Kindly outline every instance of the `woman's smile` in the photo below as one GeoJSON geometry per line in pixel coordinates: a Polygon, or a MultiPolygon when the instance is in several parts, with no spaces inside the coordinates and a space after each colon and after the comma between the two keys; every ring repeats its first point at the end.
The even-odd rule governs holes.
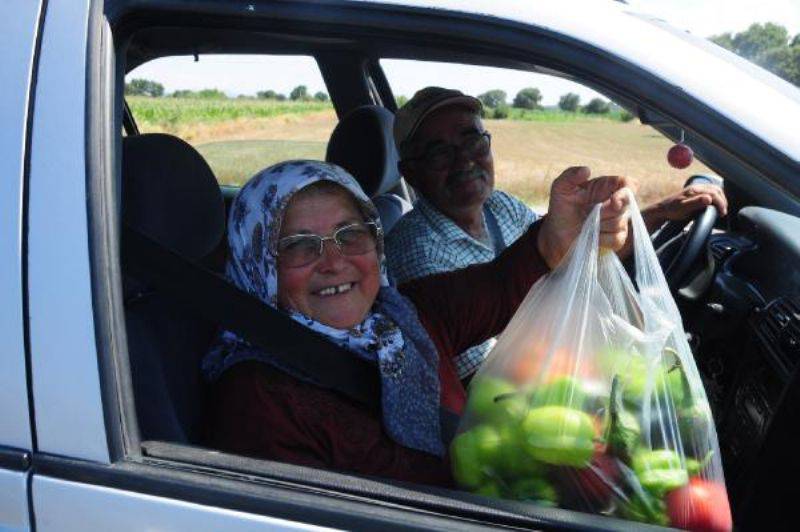
{"type": "Polygon", "coordinates": [[[354,282],[349,282],[336,285],[328,286],[319,290],[312,292],[312,294],[317,296],[326,297],[341,295],[351,291],[356,283],[354,282]]]}

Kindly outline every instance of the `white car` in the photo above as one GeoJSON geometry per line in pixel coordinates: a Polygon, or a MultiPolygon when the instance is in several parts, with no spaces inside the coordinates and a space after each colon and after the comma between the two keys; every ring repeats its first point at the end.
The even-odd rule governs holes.
{"type": "MultiPolygon", "coordinates": [[[[157,219],[153,237],[199,263],[220,241],[224,203],[235,191],[191,185],[192,174],[173,182],[144,182],[135,202],[124,176],[145,160],[169,161],[170,147],[127,149],[138,130],[123,98],[124,75],[140,64],[163,56],[224,53],[295,54],[314,56],[339,117],[364,104],[395,110],[394,97],[379,60],[397,58],[473,64],[544,73],[576,81],[601,92],[674,141],[684,132],[698,157],[722,179],[732,207],[726,220],[699,219],[670,267],[673,284],[715,410],[729,492],[737,526],[766,528],[777,515],[788,527],[800,464],[794,438],[800,397],[800,90],[702,39],[609,1],[506,1],[186,0],[7,0],[0,5],[0,70],[2,77],[0,156],[0,290],[5,302],[0,309],[0,530],[219,530],[340,528],[345,529],[471,529],[476,528],[621,529],[645,526],[617,519],[232,455],[202,447],[198,434],[204,396],[196,364],[217,325],[172,294],[154,293],[135,281],[119,240],[128,224],[143,224],[139,207],[157,219]],[[210,210],[186,227],[176,227],[170,212],[204,200],[210,210]]],[[[367,190],[389,203],[410,199],[402,180],[381,174],[367,190]]]]}

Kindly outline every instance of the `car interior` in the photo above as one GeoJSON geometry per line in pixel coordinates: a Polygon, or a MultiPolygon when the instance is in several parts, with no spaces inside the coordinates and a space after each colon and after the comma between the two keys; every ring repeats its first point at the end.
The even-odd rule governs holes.
{"type": "MultiPolygon", "coordinates": [[[[462,38],[409,28],[392,31],[340,21],[310,26],[290,20],[180,13],[123,17],[114,28],[119,76],[159,56],[227,54],[300,54],[315,57],[339,120],[327,146],[326,159],[350,171],[375,203],[386,231],[413,207],[414,193],[400,177],[391,128],[397,104],[380,63],[381,58],[421,59],[508,67],[576,79],[604,93],[673,141],[685,129],[699,158],[718,174],[697,179],[722,180],[731,205],[728,217],[719,220],[711,207],[696,218],[690,229],[672,223],[654,237],[683,318],[715,417],[728,489],[736,524],[749,529],[799,492],[775,477],[785,471],[800,471],[800,461],[791,445],[800,405],[800,215],[800,198],[780,186],[782,174],[769,175],[740,156],[755,145],[746,135],[719,137],[697,118],[677,117],[660,106],[660,98],[673,98],[668,89],[627,83],[632,74],[617,78],[615,70],[584,65],[572,42],[548,50],[546,32],[531,37],[531,52],[498,43],[492,48],[473,31],[465,31],[462,38]]],[[[224,320],[209,301],[227,310],[241,295],[216,283],[224,274],[226,213],[237,189],[221,187],[203,156],[185,140],[162,133],[141,134],[117,84],[116,105],[122,130],[120,179],[123,238],[121,265],[128,358],[142,454],[162,462],[190,464],[216,471],[235,471],[336,492],[409,503],[440,511],[444,507],[457,508],[461,515],[490,515],[500,523],[589,526],[590,516],[545,511],[519,503],[486,499],[469,494],[382,482],[383,492],[347,475],[227,456],[204,449],[203,416],[207,390],[200,374],[200,361],[224,320]],[[149,262],[136,255],[144,249],[124,242],[132,230],[158,249],[149,262]],[[185,294],[203,284],[214,285],[203,301],[189,300],[185,294]],[[177,290],[165,289],[177,276],[192,277],[177,290]]],[[[270,335],[251,331],[263,311],[244,301],[225,323],[257,343],[273,341],[270,335]]]]}

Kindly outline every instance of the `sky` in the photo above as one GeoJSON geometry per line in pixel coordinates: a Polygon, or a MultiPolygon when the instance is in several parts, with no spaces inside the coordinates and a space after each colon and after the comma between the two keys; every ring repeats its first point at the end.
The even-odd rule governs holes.
{"type": "MultiPolygon", "coordinates": [[[[167,93],[181,89],[219,88],[231,96],[242,94],[254,95],[257,91],[271,89],[287,95],[296,85],[305,84],[311,93],[326,91],[314,59],[303,57],[201,56],[198,63],[190,57],[162,58],[141,66],[128,75],[128,79],[138,77],[155,80],[163,84],[167,93]]],[[[539,88],[543,96],[542,105],[554,105],[562,94],[575,91],[585,101],[598,95],[589,89],[561,79],[524,72],[502,69],[409,61],[385,60],[382,65],[395,95],[411,96],[415,90],[428,85],[437,85],[456,88],[473,95],[497,88],[505,90],[511,99],[519,89],[532,86],[539,88]]],[[[685,29],[696,35],[706,37],[726,32],[736,33],[746,29],[753,23],[774,22],[786,26],[791,36],[800,33],[800,0],[627,0],[628,4],[637,10],[656,15],[677,27],[685,29]]]]}

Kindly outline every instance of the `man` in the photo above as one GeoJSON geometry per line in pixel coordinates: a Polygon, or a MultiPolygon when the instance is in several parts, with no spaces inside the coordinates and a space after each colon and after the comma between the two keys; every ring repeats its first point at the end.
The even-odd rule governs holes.
{"type": "MultiPolygon", "coordinates": [[[[429,86],[417,92],[395,115],[394,135],[400,158],[400,172],[419,194],[415,208],[398,222],[387,238],[386,253],[390,271],[398,282],[489,261],[523,234],[538,215],[515,197],[494,189],[494,170],[490,134],[485,130],[480,115],[482,105],[480,101],[459,91],[429,86]]],[[[708,185],[692,185],[644,209],[642,215],[651,232],[667,221],[685,219],[707,205],[714,204],[724,216],[728,205],[720,188],[708,185]]],[[[463,380],[473,374],[495,342],[491,340],[465,351],[455,360],[460,376],[463,380]]],[[[589,168],[575,167],[566,170],[561,176],[574,175],[588,178],[589,168]]]]}

